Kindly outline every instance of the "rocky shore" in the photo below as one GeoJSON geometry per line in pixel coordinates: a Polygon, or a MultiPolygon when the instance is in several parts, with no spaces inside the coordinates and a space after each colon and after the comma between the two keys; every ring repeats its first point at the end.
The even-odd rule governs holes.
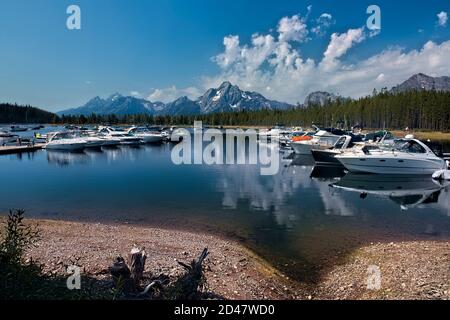
{"type": "Polygon", "coordinates": [[[235,241],[214,235],[134,225],[73,222],[50,220],[30,220],[39,226],[42,237],[37,247],[30,249],[25,255],[42,264],[46,273],[65,275],[67,266],[76,265],[81,266],[84,274],[96,279],[109,280],[108,268],[113,260],[118,255],[126,256],[134,245],[144,247],[148,255],[145,272],[154,276],[161,274],[175,276],[183,272],[176,260],[188,262],[197,257],[206,246],[211,253],[205,262],[208,287],[213,297],[227,299],[450,299],[450,241],[412,241],[381,243],[372,243],[357,249],[344,260],[331,267],[316,285],[304,284],[290,279],[235,241]],[[379,287],[368,289],[368,281],[374,266],[380,271],[379,287]]]}

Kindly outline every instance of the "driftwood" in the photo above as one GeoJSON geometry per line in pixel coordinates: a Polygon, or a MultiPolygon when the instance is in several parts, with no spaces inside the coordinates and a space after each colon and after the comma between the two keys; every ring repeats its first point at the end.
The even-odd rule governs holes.
{"type": "Polygon", "coordinates": [[[167,286],[168,277],[163,275],[153,281],[142,291],[140,286],[143,276],[147,256],[143,249],[133,248],[130,253],[128,266],[122,257],[117,257],[109,270],[113,278],[116,289],[126,296],[146,296],[152,290],[158,289],[160,294],[158,298],[175,299],[197,299],[199,296],[199,289],[204,289],[206,282],[203,269],[203,263],[209,253],[207,248],[204,249],[200,256],[189,264],[177,261],[187,272],[176,280],[167,286]]]}
{"type": "Polygon", "coordinates": [[[190,300],[198,298],[199,292],[199,288],[206,286],[206,280],[204,276],[203,265],[203,261],[205,260],[209,253],[207,248],[205,248],[197,260],[193,260],[190,264],[186,264],[182,262],[178,261],[178,262],[187,272],[173,283],[169,287],[167,291],[168,297],[166,293],[167,298],[172,299],[190,299],[190,300]]]}

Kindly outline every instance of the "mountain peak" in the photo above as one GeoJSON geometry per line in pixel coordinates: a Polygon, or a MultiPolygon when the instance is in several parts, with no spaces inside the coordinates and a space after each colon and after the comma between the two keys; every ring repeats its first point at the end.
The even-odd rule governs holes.
{"type": "Polygon", "coordinates": [[[114,93],[108,97],[108,100],[112,100],[113,101],[119,98],[123,97],[120,93],[116,92],[117,93],[114,93]]]}
{"type": "Polygon", "coordinates": [[[218,89],[231,87],[234,86],[230,83],[232,82],[227,81],[224,81],[218,88],[218,89]]]}
{"type": "Polygon", "coordinates": [[[333,102],[340,98],[340,97],[332,93],[327,92],[323,91],[317,91],[309,94],[305,99],[304,105],[306,106],[315,105],[323,106],[327,104],[328,103],[333,102]]]}
{"type": "Polygon", "coordinates": [[[422,73],[419,73],[412,76],[408,79],[399,85],[392,88],[392,92],[401,92],[419,90],[425,90],[429,91],[433,90],[440,91],[450,91],[450,77],[443,76],[441,77],[433,77],[426,75],[422,73]]]}

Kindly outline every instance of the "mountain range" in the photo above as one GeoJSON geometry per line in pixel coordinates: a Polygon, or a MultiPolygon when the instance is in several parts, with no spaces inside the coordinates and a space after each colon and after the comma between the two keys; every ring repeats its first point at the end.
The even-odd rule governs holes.
{"type": "Polygon", "coordinates": [[[208,90],[196,100],[192,100],[185,96],[178,99],[170,103],[154,102],[144,99],[130,96],[123,96],[119,94],[114,94],[105,99],[98,97],[91,99],[84,105],[80,107],[61,111],[56,114],[60,115],[89,115],[93,113],[100,115],[111,114],[121,115],[130,114],[169,115],[186,115],[205,114],[219,112],[228,112],[244,110],[279,109],[287,109],[293,107],[289,104],[268,99],[256,92],[242,91],[239,87],[228,82],[224,82],[217,88],[212,88],[208,90]]]}
{"type": "MultiPolygon", "coordinates": [[[[286,103],[268,99],[256,92],[244,91],[229,82],[224,82],[217,88],[212,88],[208,90],[201,96],[194,101],[185,96],[181,97],[170,103],[154,102],[144,99],[131,96],[123,96],[117,93],[112,95],[105,99],[98,97],[93,98],[81,107],[64,110],[57,113],[59,115],[89,115],[93,113],[100,115],[112,114],[121,115],[132,114],[167,115],[175,116],[178,115],[189,115],[206,114],[220,112],[229,112],[245,110],[252,111],[267,109],[273,110],[274,109],[285,110],[295,106],[286,103]]],[[[450,91],[450,77],[431,77],[421,73],[414,75],[407,80],[391,89],[391,92],[396,93],[417,90],[427,90],[450,91]]],[[[310,93],[306,98],[303,106],[316,105],[323,105],[341,99],[348,99],[332,93],[321,91],[310,93]]]]}

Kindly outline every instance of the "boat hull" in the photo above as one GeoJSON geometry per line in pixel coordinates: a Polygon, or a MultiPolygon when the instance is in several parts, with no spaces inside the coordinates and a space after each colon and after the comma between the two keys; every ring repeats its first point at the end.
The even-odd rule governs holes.
{"type": "Polygon", "coordinates": [[[158,143],[163,141],[163,137],[160,135],[147,135],[143,136],[139,136],[145,144],[146,143],[158,143]]]}
{"type": "Polygon", "coordinates": [[[295,153],[299,155],[311,155],[313,149],[319,150],[323,150],[328,148],[331,146],[317,143],[314,143],[310,141],[305,141],[307,142],[291,142],[291,146],[295,153]]]}
{"type": "Polygon", "coordinates": [[[339,155],[335,157],[341,162],[343,166],[351,172],[358,173],[386,174],[407,175],[421,175],[419,174],[430,175],[436,171],[445,168],[445,160],[437,158],[425,159],[406,159],[374,157],[363,158],[359,157],[353,157],[339,156],[339,155]]]}
{"type": "Polygon", "coordinates": [[[337,155],[341,153],[334,150],[323,150],[313,149],[311,152],[316,164],[321,165],[333,165],[342,166],[342,164],[334,157],[337,155]]]}
{"type": "Polygon", "coordinates": [[[50,143],[45,146],[45,149],[49,150],[53,150],[72,151],[79,151],[83,150],[86,146],[86,144],[84,143],[78,143],[58,144],[52,144],[50,143]]]}

